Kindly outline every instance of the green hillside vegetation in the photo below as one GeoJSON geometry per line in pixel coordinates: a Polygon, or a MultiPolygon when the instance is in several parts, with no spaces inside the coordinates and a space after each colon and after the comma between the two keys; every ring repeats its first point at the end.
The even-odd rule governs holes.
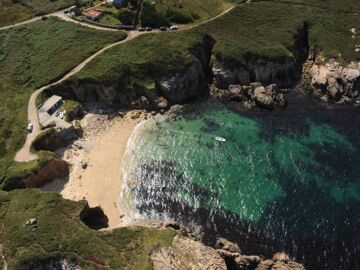
{"type": "MultiPolygon", "coordinates": [[[[2,182],[9,167],[14,164],[13,160],[16,150],[22,146],[26,134],[27,112],[27,106],[30,95],[34,90],[59,78],[87,57],[101,48],[106,44],[125,38],[125,34],[98,31],[61,21],[54,18],[48,20],[35,22],[23,27],[19,27],[0,32],[0,68],[1,72],[0,89],[0,134],[0,182],[2,182]]],[[[17,168],[22,167],[27,168],[28,164],[16,164],[17,168]]]]}
{"type": "Polygon", "coordinates": [[[167,26],[171,24],[184,24],[202,21],[214,17],[231,6],[230,3],[223,0],[201,0],[197,1],[189,0],[180,1],[176,0],[171,0],[155,1],[156,4],[152,4],[154,1],[144,0],[142,6],[140,17],[140,21],[143,26],[159,27],[160,26],[167,26]]]}
{"type": "Polygon", "coordinates": [[[265,1],[282,3],[287,4],[293,4],[303,6],[313,7],[317,7],[321,8],[338,12],[338,11],[342,11],[346,12],[355,13],[360,11],[360,7],[358,1],[350,0],[345,0],[341,1],[335,0],[252,0],[252,2],[265,2],[265,1]]]}
{"type": "MultiPolygon", "coordinates": [[[[348,62],[360,58],[359,53],[355,52],[355,45],[360,43],[359,35],[352,39],[351,28],[360,25],[360,16],[353,14],[346,14],[346,16],[341,12],[330,12],[326,9],[293,5],[285,5],[280,3],[262,2],[241,5],[235,8],[227,14],[217,19],[190,30],[146,35],[114,48],[100,56],[73,78],[71,80],[87,80],[107,84],[118,82],[124,92],[133,89],[133,85],[141,83],[151,85],[152,79],[171,75],[182,71],[197,58],[190,52],[196,52],[195,48],[201,45],[205,36],[211,37],[215,42],[213,53],[229,67],[234,66],[245,65],[248,58],[279,61],[294,56],[297,52],[296,37],[303,31],[304,44],[308,36],[309,47],[321,49],[326,56],[338,58],[339,60],[348,62]]],[[[67,83],[71,83],[70,79],[67,83]]]]}
{"type": "Polygon", "coordinates": [[[122,228],[107,232],[99,232],[89,229],[80,219],[80,214],[86,205],[86,201],[76,202],[62,199],[60,195],[53,193],[45,193],[31,189],[8,192],[0,192],[0,225],[1,229],[0,240],[2,247],[2,252],[8,265],[8,269],[33,269],[41,263],[50,263],[61,258],[74,263],[85,269],[119,269],[151,269],[151,263],[149,257],[152,250],[158,247],[170,245],[176,233],[174,230],[157,229],[134,227],[122,228]],[[31,218],[37,218],[37,228],[33,230],[24,224],[31,218]]]}
{"type": "MultiPolygon", "coordinates": [[[[51,13],[74,5],[74,0],[5,0],[1,1],[0,8],[0,26],[9,25],[29,19],[33,17],[51,13]]],[[[81,0],[81,3],[84,4],[91,1],[81,0]]]]}

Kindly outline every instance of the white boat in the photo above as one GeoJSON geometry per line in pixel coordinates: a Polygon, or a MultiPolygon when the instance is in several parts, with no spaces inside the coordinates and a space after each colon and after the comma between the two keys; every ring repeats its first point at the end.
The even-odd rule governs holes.
{"type": "Polygon", "coordinates": [[[216,140],[221,142],[225,142],[227,140],[224,138],[216,136],[215,139],[216,140]]]}

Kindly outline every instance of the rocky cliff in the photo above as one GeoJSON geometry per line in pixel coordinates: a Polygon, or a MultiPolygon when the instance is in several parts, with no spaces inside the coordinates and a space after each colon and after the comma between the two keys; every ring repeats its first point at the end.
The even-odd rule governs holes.
{"type": "Polygon", "coordinates": [[[308,38],[308,26],[305,22],[302,27],[298,29],[297,33],[294,37],[294,46],[288,50],[290,50],[287,56],[272,58],[259,55],[250,54],[250,53],[243,55],[244,62],[242,64],[232,65],[226,64],[215,52],[212,56],[210,64],[213,76],[213,80],[215,87],[222,89],[228,89],[230,85],[248,85],[254,82],[258,82],[263,85],[276,84],[281,88],[289,88],[297,84],[301,78],[301,74],[302,66],[306,59],[309,51],[308,38]]]}
{"type": "Polygon", "coordinates": [[[284,253],[277,253],[273,255],[272,259],[266,259],[261,256],[241,254],[240,248],[235,244],[230,242],[225,239],[219,239],[218,244],[218,249],[207,246],[196,240],[185,236],[178,235],[174,237],[171,245],[154,250],[151,255],[152,264],[154,270],[185,270],[189,269],[204,270],[285,270],[305,270],[302,265],[293,261],[284,253]]]}
{"type": "Polygon", "coordinates": [[[359,99],[360,85],[360,61],[354,61],[348,64],[343,64],[331,58],[326,59],[321,52],[313,51],[315,52],[310,53],[307,61],[304,65],[303,72],[303,86],[311,91],[314,95],[318,97],[323,101],[331,101],[341,103],[350,103],[359,99]]]}
{"type": "MultiPolygon", "coordinates": [[[[171,76],[164,76],[157,78],[151,78],[149,83],[145,84],[137,83],[130,85],[129,84],[125,90],[123,85],[116,80],[110,84],[106,85],[90,80],[85,82],[81,81],[72,81],[57,87],[51,88],[49,93],[61,95],[66,98],[76,99],[80,102],[99,101],[109,104],[109,105],[124,106],[132,108],[159,109],[169,108],[168,105],[188,102],[195,99],[201,95],[207,89],[206,77],[202,65],[200,61],[196,61],[185,70],[171,76]]],[[[119,80],[128,80],[121,77],[119,80]]]]}

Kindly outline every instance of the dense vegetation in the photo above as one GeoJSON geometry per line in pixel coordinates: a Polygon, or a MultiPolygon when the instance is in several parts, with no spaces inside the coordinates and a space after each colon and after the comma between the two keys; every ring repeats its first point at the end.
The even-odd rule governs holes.
{"type": "MultiPolygon", "coordinates": [[[[76,25],[54,19],[35,22],[25,27],[19,27],[0,32],[0,68],[1,72],[0,91],[0,97],[1,101],[0,110],[0,183],[10,166],[14,164],[13,160],[16,150],[20,148],[24,141],[26,133],[27,106],[29,97],[35,89],[60,77],[94,52],[98,50],[106,44],[124,38],[124,34],[96,31],[76,25]]],[[[29,169],[29,164],[18,164],[17,168],[29,169]]],[[[36,160],[30,164],[37,164],[36,160]]]]}
{"type": "Polygon", "coordinates": [[[43,193],[37,190],[28,189],[9,192],[0,192],[0,242],[3,246],[2,251],[9,269],[33,269],[43,263],[49,264],[60,259],[66,259],[86,269],[104,269],[151,269],[151,263],[148,257],[152,250],[160,246],[170,245],[175,234],[174,230],[162,230],[147,228],[122,228],[109,232],[98,232],[91,230],[80,221],[80,214],[86,205],[85,200],[79,203],[62,199],[60,195],[53,193],[43,193]],[[31,218],[37,218],[36,229],[24,224],[31,218]]]}

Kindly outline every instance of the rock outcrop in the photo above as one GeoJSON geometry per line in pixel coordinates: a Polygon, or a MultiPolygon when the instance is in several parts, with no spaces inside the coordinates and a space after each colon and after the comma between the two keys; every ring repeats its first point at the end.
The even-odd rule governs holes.
{"type": "Polygon", "coordinates": [[[323,101],[332,101],[340,103],[350,103],[359,98],[360,86],[360,63],[359,61],[344,65],[332,59],[327,59],[320,53],[311,53],[308,59],[304,66],[303,83],[305,87],[311,89],[313,94],[318,97],[323,101]]]}
{"type": "Polygon", "coordinates": [[[300,264],[290,260],[290,258],[284,253],[276,253],[270,261],[270,259],[262,261],[259,264],[255,269],[256,270],[305,270],[305,268],[300,264]]]}
{"type": "MultiPolygon", "coordinates": [[[[206,246],[200,242],[188,237],[178,235],[174,237],[171,246],[158,249],[151,254],[151,258],[154,270],[178,270],[193,269],[199,270],[203,269],[212,270],[282,270],[305,270],[302,265],[292,261],[290,259],[285,253],[277,253],[273,255],[272,259],[265,259],[261,256],[241,254],[241,250],[238,245],[223,238],[218,239],[216,246],[216,250],[210,247],[206,246]]],[[[160,228],[164,226],[159,223],[160,228]]]]}
{"type": "Polygon", "coordinates": [[[227,268],[224,260],[215,249],[204,245],[200,242],[189,238],[177,235],[173,240],[171,246],[167,247],[163,247],[154,251],[151,255],[151,258],[154,270],[185,270],[189,269],[204,270],[226,270],[227,268]]]}
{"type": "Polygon", "coordinates": [[[225,239],[220,238],[217,243],[217,247],[220,247],[217,251],[224,259],[229,270],[305,270],[301,264],[294,262],[290,260],[289,256],[284,253],[280,252],[273,255],[272,259],[265,259],[261,256],[251,255],[245,255],[241,254],[240,248],[235,244],[225,239]]]}
{"type": "Polygon", "coordinates": [[[215,88],[212,92],[213,96],[222,99],[226,99],[235,101],[243,104],[246,108],[250,108],[256,106],[261,108],[270,110],[276,107],[284,107],[288,104],[283,94],[284,91],[279,89],[276,84],[272,84],[265,87],[260,84],[262,83],[252,83],[246,86],[236,85],[230,85],[228,90],[224,90],[215,88]]]}

